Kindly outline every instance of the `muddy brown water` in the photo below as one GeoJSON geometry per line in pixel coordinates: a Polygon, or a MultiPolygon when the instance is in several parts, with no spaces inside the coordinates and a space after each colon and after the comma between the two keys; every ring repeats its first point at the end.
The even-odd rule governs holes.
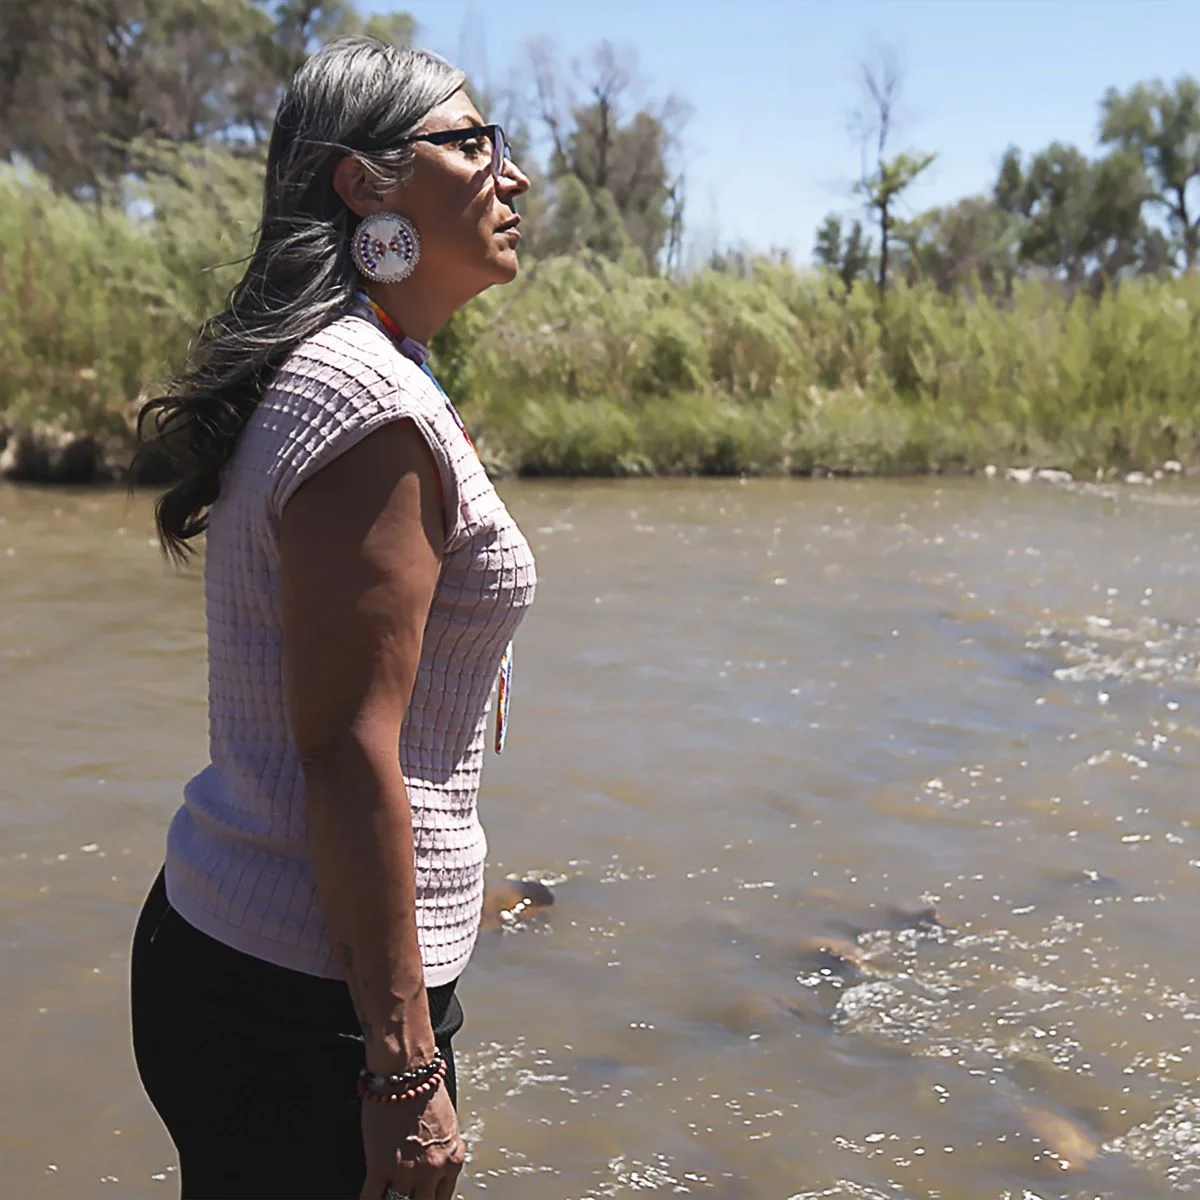
{"type": "MultiPolygon", "coordinates": [[[[1200,1188],[1200,906],[1196,794],[1200,763],[1200,492],[1185,485],[1057,487],[990,481],[508,484],[502,490],[539,555],[540,598],[519,639],[510,749],[488,760],[481,799],[495,880],[512,871],[550,882],[557,903],[484,935],[463,983],[463,1117],[472,1149],[462,1197],[555,1200],[661,1193],[751,1200],[1167,1197],[1200,1188]]],[[[135,1080],[126,1026],[126,950],[137,906],[154,873],[182,781],[205,761],[204,650],[199,580],[167,571],[149,541],[149,500],[110,493],[0,489],[0,1002],[6,1018],[0,1089],[0,1195],[16,1197],[171,1197],[177,1189],[171,1146],[135,1080]]]]}

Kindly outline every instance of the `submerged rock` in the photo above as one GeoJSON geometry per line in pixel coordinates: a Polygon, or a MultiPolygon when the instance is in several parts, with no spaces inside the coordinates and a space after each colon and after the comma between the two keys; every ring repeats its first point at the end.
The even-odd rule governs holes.
{"type": "Polygon", "coordinates": [[[839,979],[849,985],[878,974],[895,971],[895,965],[872,956],[867,948],[852,938],[835,935],[825,935],[803,940],[798,947],[800,965],[832,979],[839,979]]]}
{"type": "Polygon", "coordinates": [[[485,888],[483,911],[480,924],[481,931],[488,932],[499,930],[529,914],[541,912],[553,906],[555,901],[553,893],[544,883],[533,879],[507,878],[494,885],[489,883],[485,888]]]}
{"type": "Polygon", "coordinates": [[[1085,1166],[1095,1158],[1100,1149],[1099,1139],[1079,1122],[1050,1111],[1025,1105],[1020,1111],[1021,1122],[1027,1132],[1042,1143],[1055,1157],[1063,1169],[1078,1169],[1085,1166]]]}
{"type": "Polygon", "coordinates": [[[953,928],[935,906],[925,906],[913,908],[895,905],[873,906],[867,912],[858,914],[832,915],[826,923],[833,929],[859,943],[861,938],[869,940],[882,935],[909,931],[927,935],[940,931],[953,932],[953,928]]]}
{"type": "Polygon", "coordinates": [[[933,905],[912,909],[897,907],[890,907],[885,910],[889,930],[909,930],[928,931],[936,929],[947,930],[952,928],[940,912],[933,905]]]}
{"type": "Polygon", "coordinates": [[[804,996],[799,999],[766,994],[747,994],[720,1008],[716,1018],[726,1029],[738,1034],[748,1035],[758,1034],[781,1021],[812,1021],[822,1016],[804,996]]]}

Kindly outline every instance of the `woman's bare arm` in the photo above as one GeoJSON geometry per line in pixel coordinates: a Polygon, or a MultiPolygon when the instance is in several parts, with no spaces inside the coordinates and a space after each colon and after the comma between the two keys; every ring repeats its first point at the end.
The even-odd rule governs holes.
{"type": "Polygon", "coordinates": [[[441,564],[444,522],[439,476],[431,452],[410,421],[384,425],[305,482],[285,506],[280,532],[285,674],[291,727],[303,769],[307,798],[308,843],[325,920],[346,975],[365,1038],[368,1068],[391,1074],[430,1059],[434,1046],[417,937],[412,818],[399,760],[400,729],[416,678],[425,624],[441,564]]]}

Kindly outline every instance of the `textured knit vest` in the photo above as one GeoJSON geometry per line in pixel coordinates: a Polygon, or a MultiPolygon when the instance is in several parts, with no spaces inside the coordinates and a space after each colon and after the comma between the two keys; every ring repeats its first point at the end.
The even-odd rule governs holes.
{"type": "Polygon", "coordinates": [[[443,564],[425,629],[421,660],[397,750],[413,814],[418,930],[427,987],[457,978],[471,954],[481,913],[486,840],[475,810],[492,691],[506,646],[532,600],[536,575],[530,548],[494,489],[447,401],[430,378],[375,325],[357,315],[346,315],[301,345],[278,372],[241,436],[210,515],[205,573],[209,666],[209,765],[188,783],[167,837],[166,880],[170,902],[190,924],[226,944],[275,964],[320,976],[340,978],[307,854],[305,784],[287,720],[282,650],[279,539],[281,514],[290,496],[305,480],[380,426],[410,418],[427,442],[438,465],[447,520],[443,564]]]}

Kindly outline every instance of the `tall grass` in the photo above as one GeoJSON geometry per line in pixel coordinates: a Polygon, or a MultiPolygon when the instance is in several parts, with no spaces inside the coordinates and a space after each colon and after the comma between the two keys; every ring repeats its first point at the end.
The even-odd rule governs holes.
{"type": "MultiPolygon", "coordinates": [[[[868,287],[847,291],[830,276],[763,263],[747,279],[708,271],[682,281],[659,280],[587,254],[531,264],[516,284],[486,294],[454,318],[435,340],[435,365],[492,468],[528,474],[915,472],[977,468],[988,462],[1052,465],[1074,469],[1146,467],[1170,458],[1200,462],[1200,281],[1133,279],[1097,301],[1067,298],[1056,288],[1029,281],[1005,301],[944,296],[928,285],[900,286],[882,300],[868,287]]],[[[35,175],[0,170],[0,426],[47,421],[128,445],[130,406],[179,362],[189,337],[234,281],[255,220],[258,188],[254,167],[210,154],[199,160],[177,158],[146,193],[96,207],[53,195],[35,175]]]]}
{"type": "Polygon", "coordinates": [[[191,336],[237,278],[236,258],[246,249],[256,215],[260,185],[255,167],[218,153],[192,157],[158,151],[158,163],[167,172],[126,197],[101,203],[82,203],[54,194],[39,176],[0,165],[0,427],[18,428],[41,421],[132,447],[132,422],[141,392],[163,383],[182,360],[191,336]]]}

